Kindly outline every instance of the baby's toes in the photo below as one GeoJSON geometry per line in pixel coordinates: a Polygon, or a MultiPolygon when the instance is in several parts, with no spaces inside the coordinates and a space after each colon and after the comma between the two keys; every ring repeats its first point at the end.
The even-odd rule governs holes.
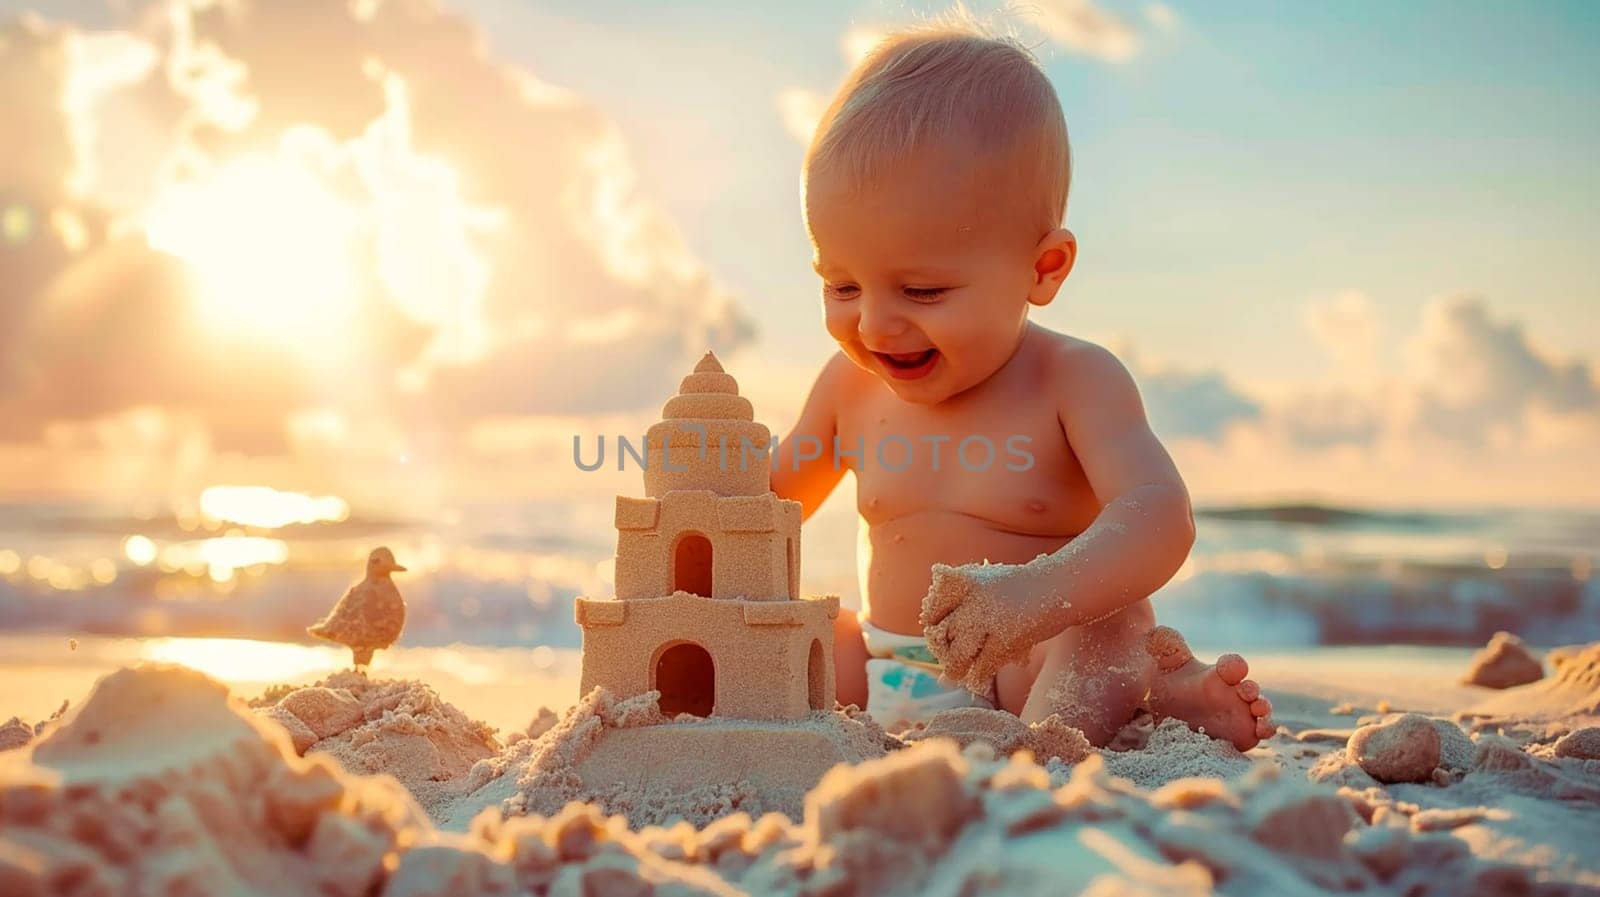
{"type": "Polygon", "coordinates": [[[1239,654],[1222,654],[1216,661],[1215,668],[1217,674],[1227,685],[1237,685],[1244,681],[1248,673],[1248,664],[1239,654]]]}
{"type": "Polygon", "coordinates": [[[1250,713],[1255,717],[1255,732],[1258,738],[1267,738],[1275,732],[1276,728],[1271,719],[1272,706],[1269,699],[1263,696],[1252,701],[1249,706],[1250,713]]]}
{"type": "Polygon", "coordinates": [[[1254,680],[1246,679],[1237,684],[1236,692],[1241,699],[1247,703],[1253,702],[1260,697],[1260,689],[1258,684],[1254,680]]]}

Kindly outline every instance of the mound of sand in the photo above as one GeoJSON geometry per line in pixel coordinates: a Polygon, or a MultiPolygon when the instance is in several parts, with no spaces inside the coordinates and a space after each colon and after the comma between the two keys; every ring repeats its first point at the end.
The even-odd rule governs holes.
{"type": "Polygon", "coordinates": [[[1101,754],[1111,774],[1128,779],[1142,788],[1156,788],[1187,777],[1236,778],[1250,769],[1251,761],[1230,744],[1190,730],[1182,721],[1168,718],[1155,727],[1137,748],[1128,750],[1106,750],[1101,754]]]}
{"type": "Polygon", "coordinates": [[[150,666],[122,670],[101,680],[82,705],[26,751],[10,753],[0,778],[0,890],[7,895],[81,894],[365,894],[382,877],[384,860],[402,840],[426,832],[426,817],[400,785],[388,779],[352,780],[329,759],[297,757],[282,730],[258,719],[214,681],[182,667],[150,666]]]}
{"type": "Polygon", "coordinates": [[[251,703],[266,717],[284,727],[299,754],[323,753],[337,759],[344,769],[359,773],[384,773],[397,778],[436,820],[468,790],[466,777],[476,763],[501,752],[492,727],[470,719],[421,682],[374,680],[357,671],[343,671],[305,688],[276,687],[251,703]]]}
{"type": "Polygon", "coordinates": [[[1600,760],[1600,727],[1586,727],[1563,736],[1554,743],[1552,754],[1557,757],[1587,760],[1600,760]]]}
{"type": "Polygon", "coordinates": [[[30,725],[19,717],[12,717],[0,726],[0,752],[18,749],[25,746],[36,738],[40,737],[66,713],[69,706],[68,702],[64,701],[61,705],[49,718],[30,725]]]}
{"type": "MultiPolygon", "coordinates": [[[[1600,884],[1580,858],[1526,839],[1529,825],[1570,833],[1572,845],[1591,845],[1592,816],[1567,812],[1600,777],[1586,759],[1540,760],[1503,736],[1480,732],[1470,772],[1458,783],[1338,789],[1312,784],[1267,762],[1232,778],[1182,778],[1152,791],[1113,773],[1116,762],[1152,781],[1159,761],[1233,773],[1245,757],[1207,756],[1182,725],[1157,727],[1144,751],[1091,754],[1077,764],[1040,766],[1022,752],[1000,760],[986,743],[961,751],[947,739],[927,739],[874,760],[838,765],[804,799],[800,819],[736,811],[707,826],[634,827],[591,803],[573,803],[548,815],[479,814],[466,834],[440,833],[394,779],[348,774],[326,753],[298,756],[285,731],[228,696],[223,686],[182,667],[141,667],[102,679],[83,705],[28,747],[0,755],[0,893],[22,897],[49,894],[295,894],[481,897],[524,894],[777,895],[868,894],[1315,894],[1343,890],[1396,895],[1579,893],[1550,874],[1600,884]],[[1553,801],[1522,797],[1532,787],[1557,796],[1553,801]]],[[[683,727],[660,719],[652,700],[612,702],[599,692],[538,739],[528,739],[475,766],[471,779],[540,788],[563,788],[562,771],[582,767],[581,748],[613,733],[683,727]]],[[[316,693],[293,701],[345,715],[343,698],[316,693]]],[[[853,720],[862,746],[882,736],[864,721],[853,720]]]]}
{"type": "Polygon", "coordinates": [[[988,744],[1000,755],[1008,755],[1026,749],[1041,763],[1053,759],[1069,764],[1079,762],[1094,750],[1081,731],[1066,724],[1058,714],[1031,724],[1025,724],[1016,716],[1001,710],[981,708],[958,708],[939,712],[923,727],[903,733],[899,737],[907,743],[934,738],[946,738],[963,747],[980,742],[988,744]]]}
{"type": "Polygon", "coordinates": [[[737,811],[756,816],[775,811],[799,819],[805,795],[832,765],[882,756],[890,739],[867,716],[823,711],[793,722],[663,717],[654,691],[620,701],[599,687],[539,736],[514,743],[505,753],[477,764],[466,783],[472,791],[443,817],[446,827],[460,829],[486,807],[511,816],[534,814],[553,815],[571,801],[591,802],[604,813],[625,815],[635,827],[684,820],[700,827],[737,811]]]}
{"type": "Polygon", "coordinates": [[[1495,633],[1485,647],[1475,655],[1461,681],[1465,684],[1501,689],[1522,685],[1537,681],[1544,677],[1543,666],[1539,660],[1516,635],[1505,631],[1495,633]]]}
{"type": "Polygon", "coordinates": [[[34,738],[34,727],[17,717],[13,717],[0,726],[0,752],[17,749],[26,745],[34,738]]]}
{"type": "Polygon", "coordinates": [[[606,822],[592,806],[573,805],[553,819],[529,817],[486,821],[472,833],[490,854],[518,854],[515,844],[570,844],[561,855],[587,858],[582,866],[553,870],[547,849],[532,851],[526,867],[547,864],[540,880],[597,893],[622,893],[629,880],[662,860],[716,874],[704,883],[709,893],[788,894],[967,894],[1052,895],[1066,893],[1321,893],[1323,889],[1368,889],[1372,892],[1422,894],[1504,893],[1502,886],[1532,885],[1528,871],[1481,863],[1452,835],[1396,825],[1375,829],[1362,819],[1351,799],[1277,776],[1268,768],[1230,787],[1214,780],[1186,779],[1149,793],[1110,776],[1097,756],[1078,765],[1061,785],[1028,759],[986,760],[980,752],[959,753],[949,741],[931,740],[873,762],[836,768],[809,797],[799,825],[775,814],[756,820],[738,813],[698,832],[688,825],[631,832],[606,822]]]}
{"type": "Polygon", "coordinates": [[[1600,717],[1600,641],[1551,655],[1555,675],[1538,682],[1507,690],[1470,708],[1469,714],[1485,717],[1510,717],[1522,719],[1539,719],[1600,717]]]}
{"type": "Polygon", "coordinates": [[[1430,781],[1442,758],[1442,741],[1438,730],[1431,720],[1419,714],[1408,713],[1358,728],[1347,743],[1347,757],[1375,779],[1385,783],[1430,781]]]}

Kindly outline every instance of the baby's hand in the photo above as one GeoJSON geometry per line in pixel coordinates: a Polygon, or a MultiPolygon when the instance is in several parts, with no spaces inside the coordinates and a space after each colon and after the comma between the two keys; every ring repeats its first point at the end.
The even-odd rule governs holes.
{"type": "Polygon", "coordinates": [[[958,568],[936,563],[932,568],[932,582],[923,603],[921,619],[930,650],[942,662],[944,678],[960,683],[969,690],[981,694],[988,692],[998,671],[1008,664],[1025,661],[1037,639],[1033,604],[1038,598],[1029,565],[966,565],[958,568]]]}

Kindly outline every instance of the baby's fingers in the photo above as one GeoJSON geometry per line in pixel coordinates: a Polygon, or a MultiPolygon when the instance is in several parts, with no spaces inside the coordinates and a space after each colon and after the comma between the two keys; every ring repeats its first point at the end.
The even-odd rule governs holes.
{"type": "Polygon", "coordinates": [[[972,664],[981,652],[987,633],[982,628],[968,626],[966,627],[951,627],[950,644],[947,657],[943,663],[945,676],[952,681],[964,681],[972,664]]]}
{"type": "Polygon", "coordinates": [[[998,659],[997,640],[991,637],[985,639],[979,651],[968,666],[962,679],[963,685],[970,691],[981,694],[987,691],[1000,669],[1005,663],[998,659]]]}
{"type": "Polygon", "coordinates": [[[952,567],[942,564],[935,564],[932,568],[930,587],[923,601],[921,616],[921,621],[925,628],[941,623],[950,614],[964,602],[971,592],[972,581],[952,567]]]}
{"type": "Polygon", "coordinates": [[[947,665],[950,652],[949,630],[947,624],[941,623],[926,628],[924,634],[930,651],[941,665],[947,665]]]}

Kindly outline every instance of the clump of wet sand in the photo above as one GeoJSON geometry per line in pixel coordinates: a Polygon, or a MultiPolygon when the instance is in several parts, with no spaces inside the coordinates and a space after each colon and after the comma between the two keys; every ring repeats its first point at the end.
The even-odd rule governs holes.
{"type": "Polygon", "coordinates": [[[418,681],[374,680],[361,672],[347,669],[306,687],[276,687],[250,703],[264,716],[285,728],[298,754],[328,754],[353,773],[385,773],[399,780],[436,820],[468,790],[467,777],[475,763],[500,753],[501,747],[491,726],[471,719],[439,697],[430,687],[418,681]]]}
{"type": "Polygon", "coordinates": [[[1493,635],[1485,647],[1475,654],[1461,681],[1466,684],[1498,689],[1503,689],[1535,682],[1544,677],[1543,665],[1535,654],[1514,633],[1499,631],[1493,635]]]}
{"type": "Polygon", "coordinates": [[[1553,745],[1553,755],[1557,757],[1587,760],[1600,760],[1600,727],[1587,727],[1569,733],[1559,738],[1553,745]]]}
{"type": "Polygon", "coordinates": [[[17,717],[13,717],[0,726],[0,752],[17,749],[24,746],[34,738],[34,727],[17,717]]]}
{"type": "Polygon", "coordinates": [[[35,739],[44,735],[68,710],[69,702],[63,701],[59,708],[47,719],[30,724],[15,715],[0,726],[0,752],[21,749],[35,739]]]}
{"type": "Polygon", "coordinates": [[[1348,758],[1379,782],[1387,783],[1428,781],[1441,763],[1442,747],[1439,733],[1432,721],[1421,714],[1399,714],[1386,720],[1359,728],[1349,739],[1346,750],[1348,758]]]}
{"type": "Polygon", "coordinates": [[[1251,768],[1251,760],[1230,744],[1193,731],[1179,719],[1167,718],[1153,728],[1137,747],[1126,750],[1107,750],[1100,753],[1110,774],[1128,779],[1141,788],[1156,788],[1182,778],[1201,777],[1229,779],[1242,775],[1251,768]]]}
{"type": "Polygon", "coordinates": [[[981,742],[987,744],[1001,755],[1009,755],[1021,750],[1027,750],[1041,763],[1054,759],[1067,763],[1077,763],[1094,751],[1082,731],[1068,725],[1058,714],[1031,724],[1024,723],[1016,716],[1001,710],[982,708],[958,708],[939,712],[925,726],[902,733],[899,737],[907,743],[934,738],[950,739],[961,747],[981,742]]]}

